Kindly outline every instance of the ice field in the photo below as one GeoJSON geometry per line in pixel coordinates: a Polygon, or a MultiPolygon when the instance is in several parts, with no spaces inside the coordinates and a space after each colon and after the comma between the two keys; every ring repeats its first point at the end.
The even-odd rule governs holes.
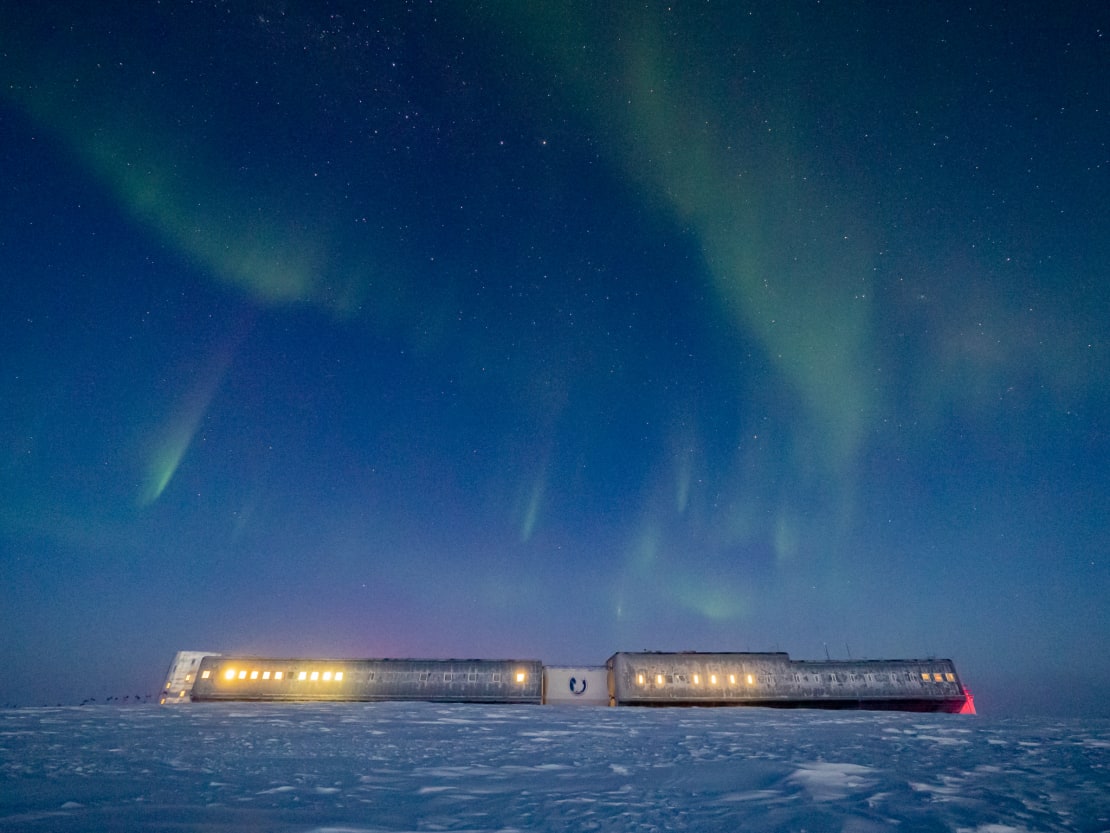
{"type": "Polygon", "coordinates": [[[0,712],[0,831],[588,831],[681,830],[704,831],[975,831],[1110,831],[1110,723],[869,712],[777,711],[761,709],[624,709],[418,704],[237,704],[15,709],[0,712]]]}

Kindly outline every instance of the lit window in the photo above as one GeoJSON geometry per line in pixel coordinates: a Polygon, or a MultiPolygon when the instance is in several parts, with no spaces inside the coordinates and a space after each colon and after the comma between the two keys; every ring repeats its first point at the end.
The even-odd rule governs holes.
{"type": "Polygon", "coordinates": [[[168,681],[165,685],[165,689],[168,690],[171,688],[172,682],[173,681],[168,681]]]}
{"type": "Polygon", "coordinates": [[[331,671],[327,671],[323,673],[323,680],[326,681],[330,681],[332,676],[331,671]]]}
{"type": "Polygon", "coordinates": [[[712,685],[716,685],[717,683],[717,676],[715,675],[710,675],[710,684],[712,685]]]}
{"type": "Polygon", "coordinates": [[[271,672],[269,671],[264,671],[262,674],[262,679],[267,680],[269,680],[271,676],[271,672]]]}
{"type": "Polygon", "coordinates": [[[210,676],[211,671],[207,669],[202,672],[201,677],[203,679],[208,679],[210,676]]]}
{"type": "Polygon", "coordinates": [[[282,671],[278,671],[274,673],[274,679],[277,680],[282,680],[283,678],[283,673],[282,671]]]}
{"type": "Polygon", "coordinates": [[[236,672],[234,668],[229,668],[225,673],[225,678],[228,680],[232,680],[236,677],[236,672]]]}
{"type": "Polygon", "coordinates": [[[645,681],[645,677],[642,673],[637,675],[637,684],[640,685],[644,685],[645,681]]]}
{"type": "Polygon", "coordinates": [[[923,681],[928,681],[930,680],[930,676],[928,672],[921,672],[921,677],[923,681]]]}
{"type": "Polygon", "coordinates": [[[730,674],[729,677],[729,684],[731,685],[735,685],[736,679],[734,674],[730,674]]]}
{"type": "Polygon", "coordinates": [[[253,670],[250,674],[250,679],[253,680],[257,680],[259,677],[259,673],[257,670],[253,670]]]}
{"type": "Polygon", "coordinates": [[[661,675],[656,675],[656,685],[662,686],[664,682],[664,677],[660,674],[661,675]]]}
{"type": "Polygon", "coordinates": [[[301,671],[298,675],[298,680],[302,681],[307,679],[307,672],[303,671],[301,671]]]}
{"type": "Polygon", "coordinates": [[[935,683],[936,682],[942,682],[943,678],[941,673],[936,673],[933,675],[935,683]]]}
{"type": "Polygon", "coordinates": [[[238,674],[238,679],[245,679],[247,675],[247,671],[245,670],[241,670],[238,674]]]}
{"type": "Polygon", "coordinates": [[[319,672],[315,671],[313,671],[310,676],[310,680],[313,681],[317,681],[319,678],[319,672]]]}
{"type": "Polygon", "coordinates": [[[522,671],[516,673],[516,683],[524,683],[526,679],[526,673],[522,671]]]}
{"type": "Polygon", "coordinates": [[[746,681],[749,686],[754,684],[754,679],[753,675],[749,674],[746,677],[746,681]]]}
{"type": "Polygon", "coordinates": [[[186,693],[185,690],[183,690],[179,693],[179,697],[185,697],[186,693]]]}
{"type": "Polygon", "coordinates": [[[343,671],[339,671],[335,673],[334,677],[335,681],[342,681],[343,679],[343,671]]]}
{"type": "Polygon", "coordinates": [[[946,680],[949,682],[955,682],[955,677],[953,673],[949,672],[944,676],[946,676],[946,680]]]}
{"type": "Polygon", "coordinates": [[[700,679],[699,675],[695,674],[694,676],[693,674],[693,684],[696,685],[700,685],[700,679]]]}
{"type": "Polygon", "coordinates": [[[188,682],[192,681],[192,676],[191,674],[187,674],[185,678],[185,681],[188,682]]]}

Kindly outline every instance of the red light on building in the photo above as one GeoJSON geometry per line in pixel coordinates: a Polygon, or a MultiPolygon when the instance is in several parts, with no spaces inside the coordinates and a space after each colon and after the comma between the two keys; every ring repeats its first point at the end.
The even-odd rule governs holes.
{"type": "Polygon", "coordinates": [[[964,688],[963,692],[965,696],[965,702],[959,711],[960,714],[977,714],[974,704],[974,700],[973,696],[969,690],[964,688]]]}

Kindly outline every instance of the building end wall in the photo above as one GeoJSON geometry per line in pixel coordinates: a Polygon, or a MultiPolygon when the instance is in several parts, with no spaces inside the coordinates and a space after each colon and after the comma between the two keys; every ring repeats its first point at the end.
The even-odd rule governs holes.
{"type": "Polygon", "coordinates": [[[165,705],[170,705],[191,702],[191,694],[201,660],[207,656],[221,656],[216,652],[194,651],[178,651],[175,656],[167,672],[166,678],[160,694],[159,703],[165,705]]]}

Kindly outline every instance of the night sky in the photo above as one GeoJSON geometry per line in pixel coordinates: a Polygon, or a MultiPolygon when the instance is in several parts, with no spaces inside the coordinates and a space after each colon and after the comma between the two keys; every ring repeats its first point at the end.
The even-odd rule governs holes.
{"type": "Polygon", "coordinates": [[[1110,714],[1110,84],[1110,15],[1096,3],[1080,15],[1070,4],[585,2],[170,2],[4,4],[0,26],[0,706],[153,694],[179,648],[280,655],[536,657],[550,663],[600,664],[616,650],[783,650],[798,658],[951,656],[984,713],[1110,714]]]}

